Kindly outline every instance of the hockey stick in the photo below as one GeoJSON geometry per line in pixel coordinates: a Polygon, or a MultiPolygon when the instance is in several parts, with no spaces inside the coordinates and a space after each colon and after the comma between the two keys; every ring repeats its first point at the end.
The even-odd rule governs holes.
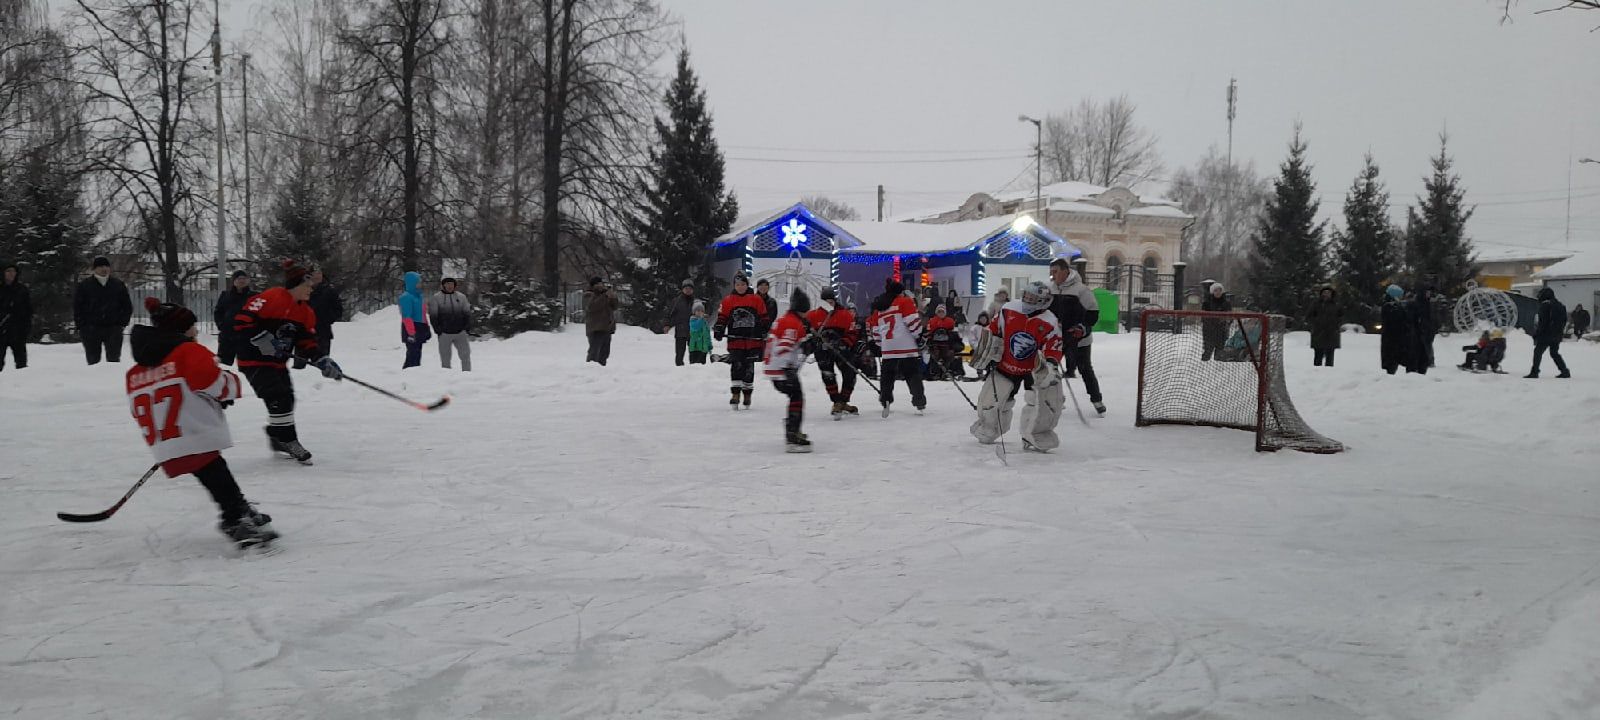
{"type": "Polygon", "coordinates": [[[959,382],[953,376],[948,379],[955,385],[962,396],[974,410],[978,409],[974,402],[970,398],[961,387],[959,382]]]}
{"type": "Polygon", "coordinates": [[[1063,372],[1062,381],[1066,388],[1066,393],[1073,403],[1076,412],[1083,425],[1089,427],[1090,425],[1082,411],[1071,384],[1068,377],[1063,372]]]}
{"type": "Polygon", "coordinates": [[[118,511],[145,482],[152,477],[161,464],[157,463],[151,466],[144,474],[125,494],[121,499],[108,509],[99,513],[87,514],[76,514],[59,512],[55,515],[62,521],[76,523],[88,523],[104,521],[108,519],[118,511]]]}
{"type": "Polygon", "coordinates": [[[429,412],[437,410],[447,405],[452,400],[447,394],[431,404],[426,404],[414,401],[401,396],[348,375],[344,375],[342,379],[347,380],[367,389],[390,398],[400,401],[422,411],[429,412]]]}

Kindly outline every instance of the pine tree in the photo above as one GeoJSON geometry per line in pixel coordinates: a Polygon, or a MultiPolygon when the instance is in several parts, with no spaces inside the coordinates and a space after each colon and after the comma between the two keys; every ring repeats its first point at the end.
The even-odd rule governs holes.
{"type": "Polygon", "coordinates": [[[1471,241],[1465,234],[1466,224],[1474,211],[1463,204],[1464,193],[1458,177],[1451,172],[1453,162],[1447,151],[1447,136],[1441,135],[1440,153],[1431,160],[1433,174],[1425,180],[1424,190],[1415,207],[1408,208],[1405,238],[1405,257],[1409,283],[1413,288],[1428,287],[1452,296],[1463,292],[1468,281],[1475,277],[1477,270],[1471,241]]]}
{"type": "Polygon", "coordinates": [[[0,182],[0,262],[18,262],[22,281],[30,286],[35,312],[33,327],[35,336],[48,335],[63,338],[72,318],[72,289],[87,261],[95,229],[84,206],[81,176],[42,148],[28,153],[21,161],[9,167],[0,182]]]}
{"type": "Polygon", "coordinates": [[[1323,233],[1325,224],[1316,220],[1319,203],[1315,198],[1315,186],[1305,156],[1307,148],[1297,123],[1287,160],[1280,167],[1281,175],[1274,183],[1274,193],[1259,217],[1253,243],[1250,277],[1251,289],[1258,309],[1298,319],[1302,317],[1319,284],[1325,279],[1323,233]]]}
{"type": "Polygon", "coordinates": [[[302,263],[310,263],[322,268],[335,276],[339,276],[336,253],[336,240],[318,181],[309,162],[299,162],[288,181],[279,193],[272,207],[269,227],[264,234],[261,260],[264,274],[269,277],[278,272],[281,259],[293,259],[302,263]]]}
{"type": "Polygon", "coordinates": [[[1397,273],[1398,257],[1395,253],[1396,237],[1388,212],[1389,194],[1379,179],[1379,168],[1368,153],[1364,166],[1353,182],[1344,202],[1345,229],[1333,232],[1333,259],[1336,270],[1336,281],[1349,301],[1376,308],[1382,302],[1384,289],[1397,273]]]}
{"type": "Polygon", "coordinates": [[[645,187],[646,207],[637,227],[639,267],[630,272],[633,302],[629,305],[630,320],[641,325],[656,318],[685,279],[692,279],[703,293],[716,289],[706,257],[711,240],[729,231],[738,211],[737,200],[724,186],[724,161],[716,143],[704,93],[689,63],[689,52],[685,49],[678,56],[677,74],[665,98],[669,119],[655,118],[659,147],[651,151],[651,166],[645,187]]]}
{"type": "Polygon", "coordinates": [[[541,284],[530,279],[520,266],[506,257],[497,254],[486,257],[481,272],[483,288],[477,304],[482,315],[483,327],[498,337],[508,338],[525,331],[546,331],[555,329],[561,321],[561,300],[547,297],[541,284]]]}

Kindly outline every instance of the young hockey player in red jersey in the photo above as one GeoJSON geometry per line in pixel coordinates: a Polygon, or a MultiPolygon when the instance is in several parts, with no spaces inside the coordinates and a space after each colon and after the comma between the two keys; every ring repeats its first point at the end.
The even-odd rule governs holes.
{"type": "Polygon", "coordinates": [[[805,319],[810,307],[809,297],[801,290],[795,289],[791,295],[789,311],[774,323],[767,339],[763,360],[767,377],[773,381],[775,388],[786,395],[789,399],[784,427],[787,453],[811,453],[811,444],[801,429],[804,405],[801,383],[798,373],[811,349],[810,327],[805,319]]]}
{"type": "Polygon", "coordinates": [[[956,346],[960,341],[956,331],[955,318],[948,316],[946,305],[940,304],[935,307],[935,316],[928,319],[928,346],[930,354],[929,369],[930,379],[937,380],[951,379],[960,372],[960,368],[956,346]]]}
{"type": "Polygon", "coordinates": [[[723,298],[713,330],[716,339],[720,341],[726,337],[730,367],[731,389],[730,405],[734,411],[738,409],[742,392],[743,404],[746,409],[750,408],[754,384],[754,366],[761,356],[766,329],[774,322],[768,315],[768,305],[759,295],[752,293],[747,278],[741,273],[734,276],[734,292],[723,298]]]}
{"type": "Polygon", "coordinates": [[[896,378],[904,380],[911,395],[913,405],[920,415],[926,405],[921,364],[921,349],[922,321],[913,299],[906,295],[903,284],[899,281],[891,279],[886,283],[886,292],[873,301],[873,314],[869,319],[882,353],[880,399],[883,417],[889,417],[896,378]]]}
{"type": "Polygon", "coordinates": [[[1059,365],[1064,359],[1062,330],[1049,308],[1052,300],[1051,286],[1041,281],[1035,281],[1024,288],[1019,299],[1007,303],[990,323],[987,333],[982,333],[973,354],[973,363],[981,370],[993,365],[977,400],[978,417],[970,429],[981,444],[992,444],[1009,430],[1015,396],[1019,388],[1026,388],[1026,405],[1022,413],[1021,426],[1024,448],[1045,453],[1059,446],[1059,439],[1054,430],[1065,399],[1059,365]]]}
{"type": "Polygon", "coordinates": [[[221,511],[219,529],[240,546],[268,543],[279,536],[270,526],[271,518],[255,511],[243,496],[220,452],[233,444],[222,409],[242,395],[239,377],[220,368],[213,352],[193,340],[197,333],[193,311],[148,297],[143,301],[150,314],[151,325],[138,325],[131,330],[130,344],[135,365],[125,376],[131,415],[140,426],[145,441],[169,478],[192,473],[209,492],[221,511]]]}
{"type": "Polygon", "coordinates": [[[806,321],[820,339],[815,353],[816,363],[821,372],[825,387],[832,402],[831,416],[838,420],[847,414],[856,415],[860,410],[849,403],[857,378],[857,371],[852,356],[858,340],[855,314],[850,309],[837,305],[834,289],[828,288],[820,292],[821,304],[806,315],[806,321]],[[838,374],[843,374],[843,387],[838,384],[838,374]]]}
{"type": "Polygon", "coordinates": [[[238,366],[267,408],[270,422],[266,428],[270,448],[309,466],[312,455],[299,442],[294,417],[295,397],[287,363],[291,357],[302,357],[319,369],[325,377],[336,380],[344,378],[341,369],[319,346],[316,340],[317,321],[308,301],[314,285],[308,278],[309,268],[285,260],[284,265],[284,285],[266,290],[248,301],[234,319],[234,329],[239,336],[248,340],[239,347],[238,366]]]}

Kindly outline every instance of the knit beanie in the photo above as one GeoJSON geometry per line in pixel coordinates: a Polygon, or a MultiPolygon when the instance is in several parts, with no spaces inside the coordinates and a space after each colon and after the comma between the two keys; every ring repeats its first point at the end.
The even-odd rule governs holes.
{"type": "Polygon", "coordinates": [[[297,264],[295,260],[291,259],[284,259],[281,264],[284,274],[284,285],[285,289],[292,289],[303,283],[310,271],[309,267],[297,264]]]}
{"type": "Polygon", "coordinates": [[[164,303],[154,297],[146,297],[143,303],[149,314],[151,325],[160,330],[177,334],[185,334],[196,322],[196,316],[192,311],[181,305],[170,303],[164,303]]]}

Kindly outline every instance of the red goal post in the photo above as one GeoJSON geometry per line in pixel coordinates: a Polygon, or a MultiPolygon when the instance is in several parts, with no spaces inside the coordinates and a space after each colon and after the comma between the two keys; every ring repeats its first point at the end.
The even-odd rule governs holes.
{"type": "Polygon", "coordinates": [[[1236,428],[1255,432],[1257,451],[1274,451],[1285,448],[1314,453],[1337,453],[1345,446],[1316,432],[1302,419],[1289,396],[1284,372],[1283,337],[1287,323],[1284,317],[1260,313],[1188,311],[1149,309],[1140,314],[1140,343],[1136,426],[1167,424],[1236,428]]]}

